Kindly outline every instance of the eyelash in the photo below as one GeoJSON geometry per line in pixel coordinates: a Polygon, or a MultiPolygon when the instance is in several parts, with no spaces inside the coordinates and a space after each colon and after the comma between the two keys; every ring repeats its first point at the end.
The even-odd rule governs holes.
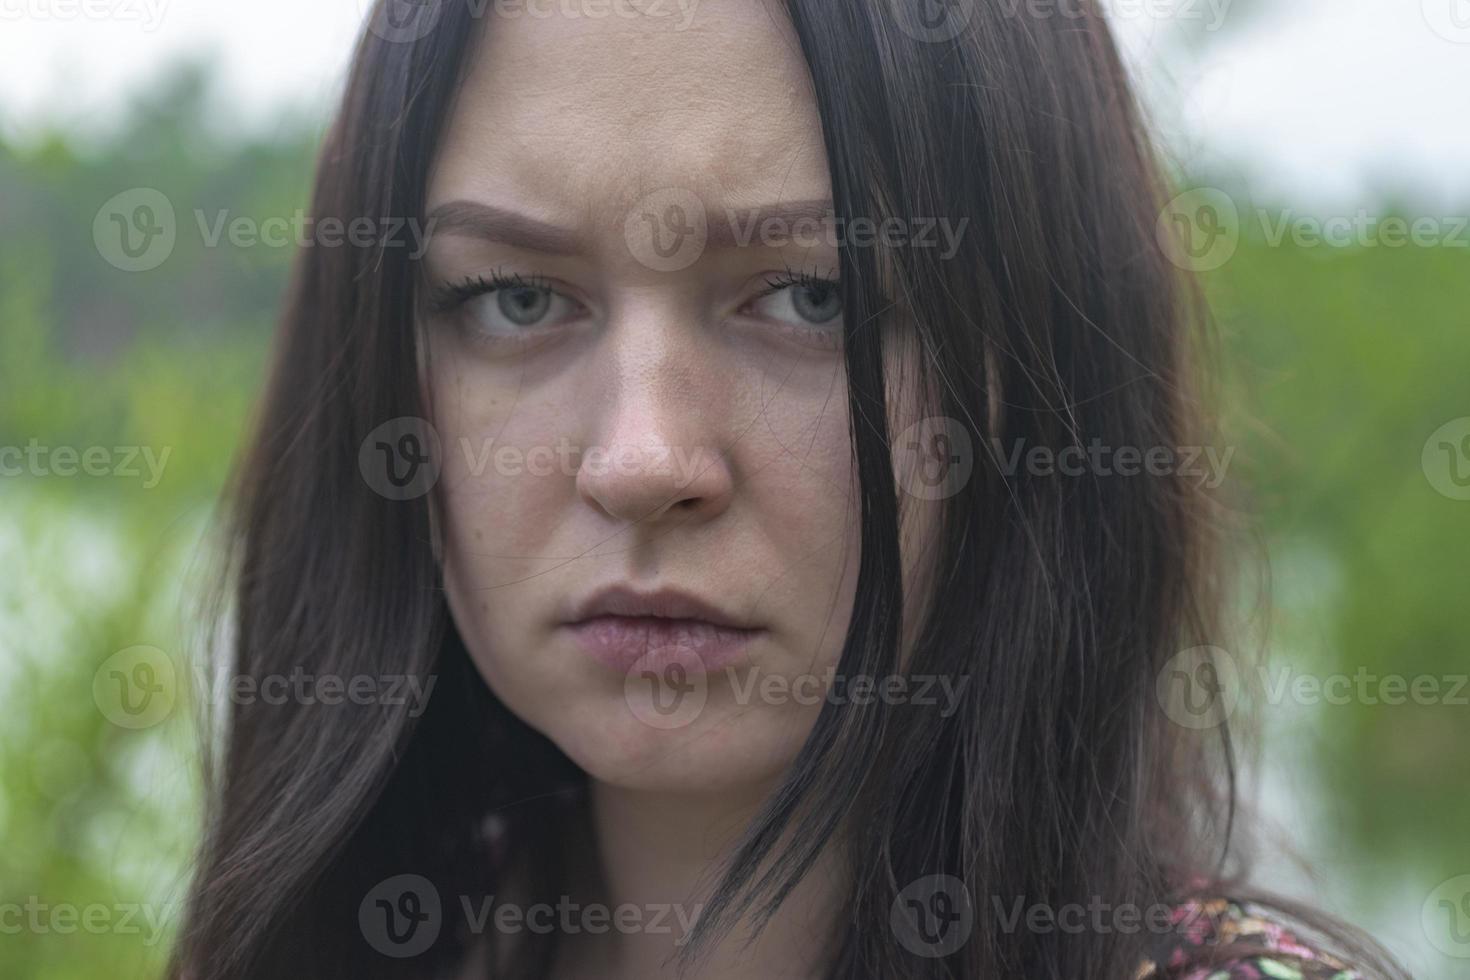
{"type": "MultiPolygon", "coordinates": [[[[535,275],[525,276],[518,273],[507,274],[497,270],[488,275],[467,276],[462,282],[444,284],[433,289],[430,297],[432,309],[437,313],[447,312],[480,295],[501,289],[529,287],[548,290],[553,288],[549,282],[535,275]]],[[[827,276],[795,270],[788,266],[785,271],[775,277],[766,279],[767,290],[756,298],[763,298],[786,288],[796,286],[807,288],[826,286],[835,288],[840,281],[827,276]]]]}
{"type": "Polygon", "coordinates": [[[796,286],[807,288],[826,286],[834,288],[838,286],[838,280],[817,274],[797,271],[788,266],[785,272],[772,279],[767,279],[768,291],[761,294],[760,299],[784,289],[796,286]]]}
{"type": "Polygon", "coordinates": [[[502,289],[527,288],[555,290],[550,282],[534,275],[524,276],[517,273],[507,274],[497,269],[488,276],[482,275],[468,276],[460,283],[448,283],[434,288],[430,295],[430,308],[436,314],[449,313],[476,297],[502,289]]]}

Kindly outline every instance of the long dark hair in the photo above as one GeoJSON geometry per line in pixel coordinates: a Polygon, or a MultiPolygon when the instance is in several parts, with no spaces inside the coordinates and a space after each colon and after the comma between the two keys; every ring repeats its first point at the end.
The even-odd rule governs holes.
{"type": "MultiPolygon", "coordinates": [[[[1067,477],[1003,465],[1012,448],[1203,446],[1210,439],[1204,310],[1155,234],[1165,186],[1102,17],[1036,18],[1009,4],[961,4],[970,21],[953,36],[926,36],[918,0],[790,0],[786,5],[811,74],[838,216],[941,215],[971,221],[956,249],[841,247],[841,285],[850,330],[845,357],[861,508],[861,569],[839,672],[880,677],[898,668],[901,630],[900,492],[894,473],[885,343],[916,351],[921,403],[968,432],[975,450],[974,475],[943,502],[931,603],[902,668],[916,674],[973,678],[952,716],[910,705],[826,703],[798,758],[725,867],[688,948],[691,959],[747,912],[772,913],[830,840],[845,854],[852,892],[831,943],[831,977],[1131,977],[1149,937],[1116,928],[1067,933],[1004,926],[1000,905],[1147,907],[1238,887],[1229,845],[1236,800],[1228,725],[1196,729],[1170,721],[1156,680],[1178,652],[1220,641],[1224,565],[1214,498],[1188,473],[1121,479],[1093,470],[1067,477]],[[934,874],[962,881],[976,915],[968,942],[944,956],[914,956],[889,924],[896,894],[934,874]]],[[[563,840],[577,831],[582,774],[548,740],[516,719],[484,685],[450,621],[433,552],[430,499],[387,500],[359,474],[358,447],[376,426],[399,417],[432,417],[419,383],[415,268],[405,248],[306,248],[299,257],[257,429],[232,489],[232,674],[408,675],[437,681],[427,711],[415,718],[407,705],[236,704],[217,724],[206,833],[173,968],[174,976],[431,976],[461,960],[476,937],[449,928],[418,957],[390,959],[364,939],[358,908],[376,884],[401,873],[423,876],[443,896],[488,896],[515,879],[535,901],[563,891],[563,840]]],[[[426,7],[436,20],[418,39],[363,32],[342,106],[321,153],[311,212],[317,219],[423,215],[428,170],[476,33],[475,4],[449,0],[426,7]]],[[[557,940],[533,935],[496,958],[502,976],[544,977],[557,940]]]]}

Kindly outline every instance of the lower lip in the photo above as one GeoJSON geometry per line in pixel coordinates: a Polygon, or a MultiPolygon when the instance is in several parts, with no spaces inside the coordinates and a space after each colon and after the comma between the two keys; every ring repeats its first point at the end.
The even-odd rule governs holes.
{"type": "Polygon", "coordinates": [[[658,670],[669,664],[678,663],[694,673],[715,670],[739,660],[750,642],[763,631],[755,629],[738,629],[719,626],[703,621],[648,617],[602,616],[568,626],[581,647],[595,660],[612,669],[627,672],[637,667],[658,670]]]}

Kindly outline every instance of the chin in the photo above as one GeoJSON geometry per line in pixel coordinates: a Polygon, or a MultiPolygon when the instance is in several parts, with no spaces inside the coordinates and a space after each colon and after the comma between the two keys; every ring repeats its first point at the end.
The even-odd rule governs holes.
{"type": "Polygon", "coordinates": [[[697,716],[677,725],[649,723],[641,705],[632,710],[622,694],[578,704],[562,702],[554,708],[552,718],[522,717],[549,737],[591,779],[623,789],[682,795],[745,795],[761,792],[775,784],[794,760],[815,718],[815,711],[790,711],[764,706],[740,706],[712,695],[697,716]]]}

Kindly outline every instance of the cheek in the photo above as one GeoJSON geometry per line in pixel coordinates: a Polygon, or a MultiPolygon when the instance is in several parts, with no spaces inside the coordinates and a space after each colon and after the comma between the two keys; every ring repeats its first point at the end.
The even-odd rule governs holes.
{"type": "Polygon", "coordinates": [[[505,423],[440,430],[450,457],[445,460],[439,499],[444,505],[446,542],[465,560],[498,583],[511,582],[545,568],[548,558],[555,554],[554,541],[575,485],[567,472],[570,464],[552,454],[556,435],[539,431],[535,419],[523,412],[505,423]]]}
{"type": "Polygon", "coordinates": [[[808,423],[779,442],[782,447],[769,464],[751,475],[745,487],[750,510],[758,516],[750,533],[759,535],[775,559],[763,569],[763,605],[791,625],[794,658],[789,667],[802,670],[832,662],[838,656],[850,617],[860,556],[859,518],[856,484],[845,411],[833,412],[816,424],[808,423]]]}
{"type": "Polygon", "coordinates": [[[736,498],[729,516],[736,526],[729,557],[751,564],[736,571],[748,582],[757,583],[762,609],[789,628],[790,661],[769,668],[784,673],[830,662],[839,653],[850,615],[859,555],[856,479],[849,431],[846,378],[840,357],[825,361],[753,368],[740,414],[744,419],[731,458],[736,476],[736,498]]]}
{"type": "Polygon", "coordinates": [[[514,616],[506,617],[505,610],[514,610],[524,583],[545,572],[557,552],[557,529],[568,507],[565,495],[575,490],[567,461],[557,455],[560,407],[521,397],[514,383],[468,358],[451,356],[442,357],[430,372],[435,419],[444,457],[436,499],[443,538],[445,584],[455,622],[483,670],[486,664],[485,652],[514,644],[514,616]]]}

